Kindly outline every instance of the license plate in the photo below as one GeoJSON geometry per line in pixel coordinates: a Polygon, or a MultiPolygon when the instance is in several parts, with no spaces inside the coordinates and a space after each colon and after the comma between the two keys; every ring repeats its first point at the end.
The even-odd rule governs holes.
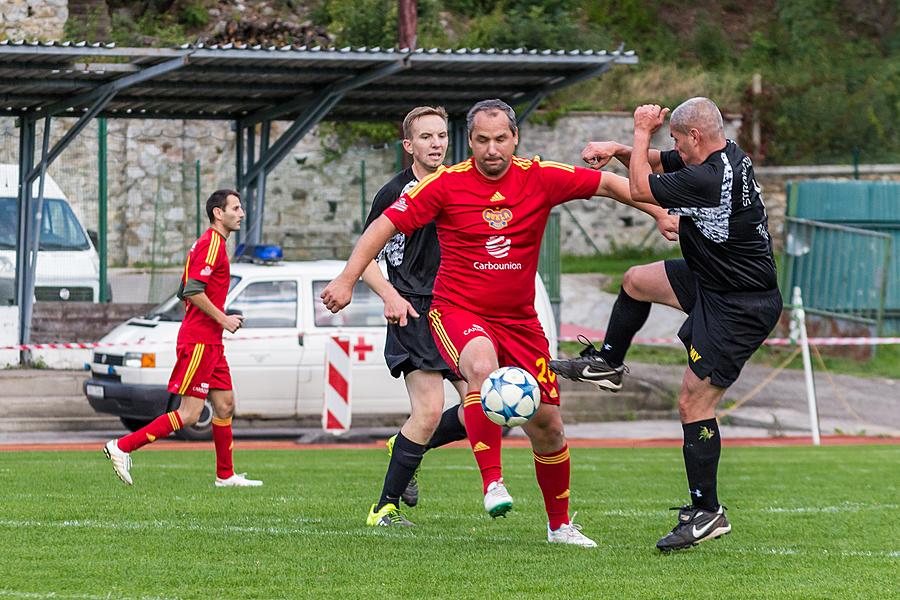
{"type": "Polygon", "coordinates": [[[98,398],[104,398],[104,394],[105,390],[102,386],[88,384],[86,387],[86,394],[91,397],[98,398]]]}

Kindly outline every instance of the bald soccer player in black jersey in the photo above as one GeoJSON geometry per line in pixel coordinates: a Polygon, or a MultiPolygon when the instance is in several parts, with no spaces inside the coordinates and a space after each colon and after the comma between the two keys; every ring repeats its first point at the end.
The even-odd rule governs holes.
{"type": "MultiPolygon", "coordinates": [[[[442,412],[444,403],[444,378],[453,381],[462,401],[465,394],[465,384],[453,375],[438,351],[425,318],[431,305],[432,290],[440,261],[440,250],[434,222],[408,236],[399,233],[389,240],[380,257],[387,262],[388,280],[373,260],[363,275],[363,280],[384,300],[388,329],[385,346],[385,360],[394,378],[403,377],[410,397],[411,415],[399,432],[389,440],[390,459],[380,499],[370,509],[366,524],[373,526],[413,525],[399,510],[401,497],[409,507],[418,503],[418,468],[425,452],[429,449],[466,438],[461,403],[442,412]],[[411,318],[413,313],[424,317],[411,318]]],[[[376,194],[366,227],[379,216],[404,193],[410,190],[422,179],[436,172],[443,162],[448,145],[447,114],[443,108],[423,106],[412,109],[403,120],[403,147],[412,157],[412,165],[397,174],[376,194]]]]}
{"type": "Polygon", "coordinates": [[[625,355],[635,334],[645,323],[653,301],[677,308],[689,315],[678,333],[687,351],[687,365],[678,401],[684,437],[683,453],[691,502],[680,508],[677,526],[657,542],[657,549],[664,551],[686,548],[731,532],[731,526],[717,497],[717,469],[722,446],[714,410],[728,387],[737,379],[744,364],[774,328],[782,309],[765,209],[750,159],[733,141],[725,139],[722,115],[713,101],[699,97],[686,100],[671,113],[670,130],[676,149],[663,152],[649,149],[651,135],[663,125],[669,109],[654,105],[639,106],[634,113],[634,141],[631,147],[614,142],[593,142],[584,149],[582,159],[598,169],[615,157],[629,169],[630,192],[634,201],[657,204],[680,216],[679,237],[683,260],[667,260],[628,269],[612,313],[600,351],[589,344],[576,359],[551,361],[550,369],[569,379],[594,383],[600,388],[616,392],[622,385],[625,355]]]}

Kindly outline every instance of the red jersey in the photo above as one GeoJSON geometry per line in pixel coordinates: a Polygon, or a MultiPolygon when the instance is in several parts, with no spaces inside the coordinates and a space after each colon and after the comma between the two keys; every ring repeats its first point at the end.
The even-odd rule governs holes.
{"type": "MultiPolygon", "coordinates": [[[[205,293],[212,303],[220,310],[224,311],[224,305],[230,282],[230,264],[227,256],[225,238],[211,227],[193,244],[188,254],[181,284],[183,289],[189,279],[206,283],[205,293]]],[[[210,317],[186,299],[185,301],[186,313],[178,334],[177,343],[182,344],[192,343],[221,344],[223,328],[210,317]]]]}
{"type": "Polygon", "coordinates": [[[434,287],[434,303],[447,302],[488,318],[510,321],[537,317],[534,307],[535,281],[540,245],[550,211],[555,205],[572,199],[589,197],[595,194],[601,178],[601,172],[550,161],[529,160],[514,155],[510,169],[498,180],[488,179],[478,171],[472,159],[447,168],[442,167],[392,204],[384,213],[399,230],[406,235],[435,220],[441,252],[441,260],[434,287]]]}

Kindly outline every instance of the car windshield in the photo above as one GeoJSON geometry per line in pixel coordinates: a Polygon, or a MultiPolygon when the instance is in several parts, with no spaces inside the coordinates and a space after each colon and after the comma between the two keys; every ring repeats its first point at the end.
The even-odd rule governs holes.
{"type": "MultiPolygon", "coordinates": [[[[184,319],[185,311],[185,306],[184,302],[178,299],[177,295],[174,295],[151,310],[144,318],[149,320],[170,321],[180,322],[184,319]]],[[[241,279],[239,276],[231,276],[229,287],[229,293],[241,279]]]]}
{"type": "MultiPolygon", "coordinates": [[[[68,204],[65,200],[45,198],[42,212],[40,242],[39,249],[47,251],[74,250],[87,250],[90,246],[83,229],[68,204]]],[[[17,237],[18,219],[18,201],[14,198],[0,198],[0,249],[15,249],[17,237]]]]}

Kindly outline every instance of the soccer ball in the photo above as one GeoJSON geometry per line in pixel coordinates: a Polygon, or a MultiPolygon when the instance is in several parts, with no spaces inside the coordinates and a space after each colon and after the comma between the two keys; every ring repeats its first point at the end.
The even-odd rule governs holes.
{"type": "Polygon", "coordinates": [[[481,403],[486,416],[493,422],[502,426],[512,427],[522,425],[530,419],[537,411],[540,405],[541,391],[537,382],[531,374],[518,367],[512,366],[499,368],[491,373],[484,382],[481,388],[481,403]]]}

